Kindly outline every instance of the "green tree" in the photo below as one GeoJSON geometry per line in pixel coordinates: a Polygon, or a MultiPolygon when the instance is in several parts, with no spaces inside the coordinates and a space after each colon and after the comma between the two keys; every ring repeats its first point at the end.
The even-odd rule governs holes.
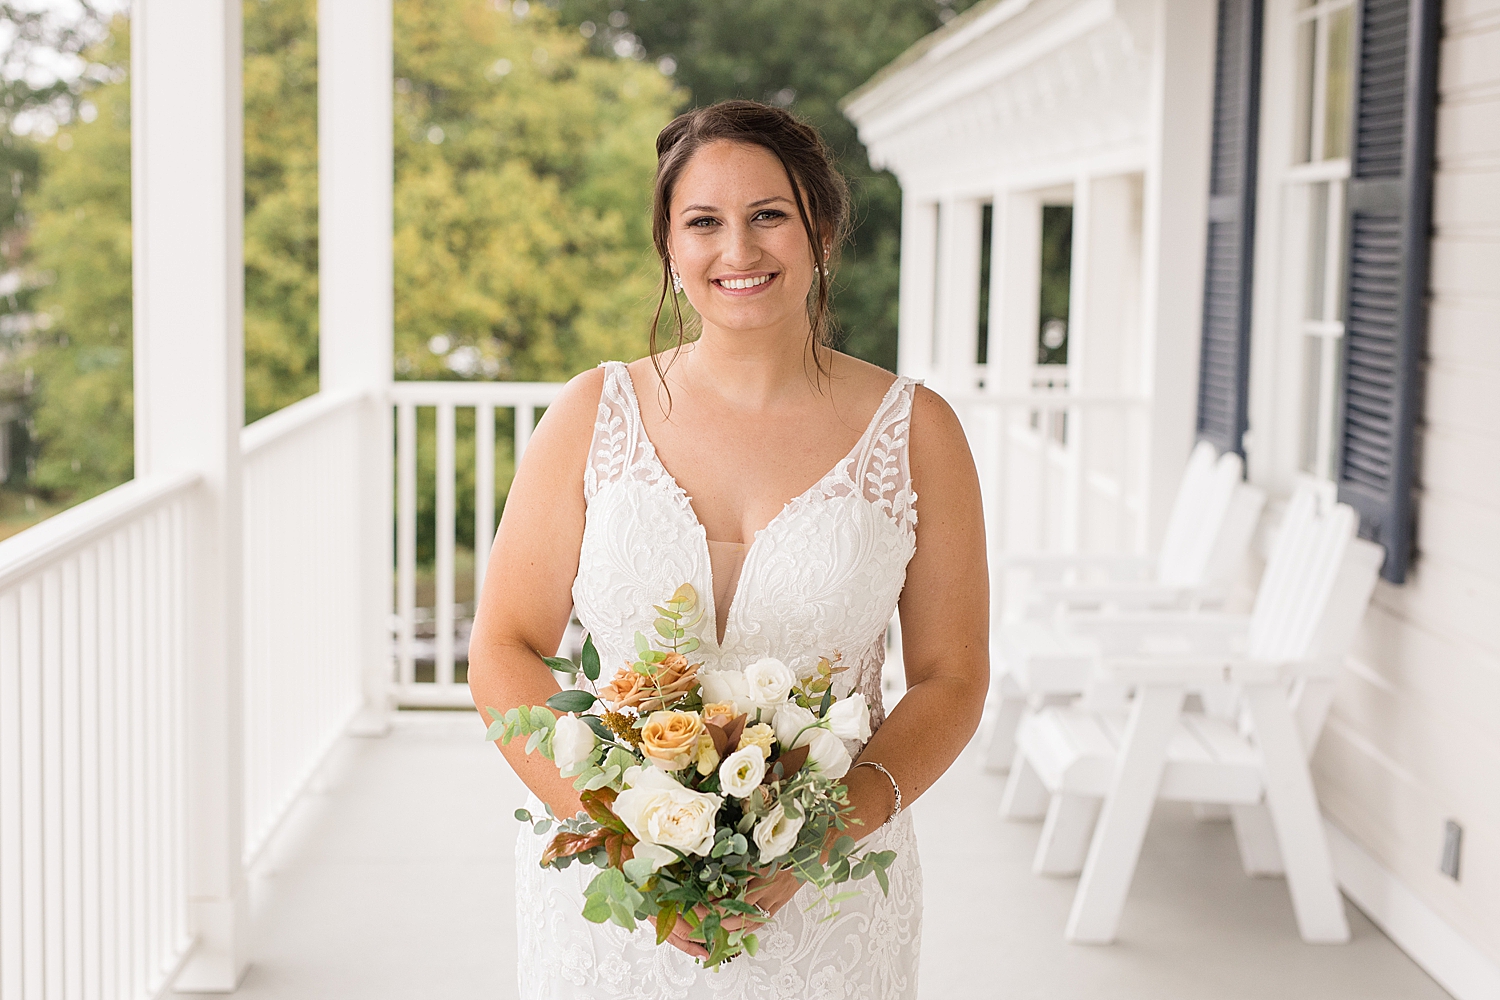
{"type": "Polygon", "coordinates": [[[836,280],[833,306],[849,352],[891,370],[895,368],[900,225],[900,190],[892,174],[873,170],[852,126],[836,104],[917,40],[973,4],[974,0],[740,0],[728,3],[705,0],[549,0],[557,6],[563,21],[580,29],[597,52],[630,60],[646,58],[674,71],[674,80],[690,93],[692,104],[699,106],[730,98],[750,98],[788,106],[820,130],[837,155],[853,191],[855,230],[836,280]]]}
{"type": "Polygon", "coordinates": [[[606,357],[634,358],[643,353],[658,268],[651,246],[649,215],[655,133],[669,121],[681,99],[657,68],[590,56],[579,34],[559,28],[550,11],[478,0],[407,0],[396,4],[396,371],[410,378],[494,377],[525,380],[566,378],[606,357]]]}
{"type": "MultiPolygon", "coordinates": [[[[482,0],[398,0],[396,7],[396,364],[403,377],[560,379],[605,358],[642,354],[654,273],[648,217],[654,136],[681,100],[657,68],[590,55],[582,39],[541,8],[524,17],[482,0]]],[[[35,335],[22,362],[35,371],[34,421],[40,451],[32,487],[55,499],[78,501],[129,478],[132,469],[130,197],[128,24],[120,18],[92,59],[103,69],[82,92],[92,111],[69,122],[50,140],[25,140],[38,161],[43,182],[26,196],[28,264],[39,285],[35,306],[46,329],[35,335]]],[[[317,165],[315,0],[247,0],[244,6],[246,369],[246,419],[252,421],[317,389],[317,165]]]]}
{"type": "MultiPolygon", "coordinates": [[[[93,121],[81,116],[38,147],[43,181],[29,200],[31,268],[37,276],[36,306],[38,325],[23,363],[34,370],[36,390],[30,402],[37,452],[31,486],[48,496],[80,501],[131,477],[133,460],[131,325],[130,110],[129,84],[110,82],[87,92],[93,121]]],[[[129,54],[128,23],[122,18],[113,23],[108,40],[90,55],[94,63],[122,73],[129,54]]]]}

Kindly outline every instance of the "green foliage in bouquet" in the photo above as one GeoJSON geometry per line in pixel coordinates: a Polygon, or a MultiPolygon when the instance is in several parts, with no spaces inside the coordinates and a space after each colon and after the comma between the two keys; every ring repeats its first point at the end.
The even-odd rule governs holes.
{"type": "Polygon", "coordinates": [[[664,943],[680,919],[709,951],[705,966],[713,967],[759,947],[755,929],[766,914],[747,898],[752,891],[786,869],[815,890],[825,921],[859,892],[836,887],[873,875],[886,893],[895,851],[857,851],[846,787],[812,758],[803,733],[829,726],[836,662],[823,658],[795,685],[787,672],[779,703],[802,713],[787,731],[791,747],[781,745],[769,724],[747,726],[750,716],[722,703],[706,704],[696,665],[685,659],[699,643],[689,632],[701,618],[695,590],[686,584],[655,610],[654,630],[666,648],[656,648],[644,634],[636,635],[636,656],[607,686],[597,687],[602,665],[590,635],[577,662],[549,656],[548,667],[580,678],[595,690],[564,689],[541,706],[513,708],[503,714],[491,707],[487,738],[507,743],[525,736],[527,753],[539,752],[575,782],[584,811],[567,818],[516,811],[539,835],[554,834],[541,857],[542,866],[563,869],[576,862],[601,868],[585,890],[583,917],[634,931],[640,921],[654,919],[658,944],[664,943]],[[659,825],[686,824],[693,832],[675,842],[643,842],[643,816],[656,808],[659,825]],[[752,922],[725,926],[736,915],[752,922]]]}

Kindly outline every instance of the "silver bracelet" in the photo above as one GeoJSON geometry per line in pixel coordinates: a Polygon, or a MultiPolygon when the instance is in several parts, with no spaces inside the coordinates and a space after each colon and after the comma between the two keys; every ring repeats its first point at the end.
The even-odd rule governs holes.
{"type": "Polygon", "coordinates": [[[887,819],[876,832],[890,825],[900,813],[902,809],[902,794],[898,782],[881,763],[871,760],[857,762],[853,767],[869,766],[878,770],[889,780],[894,794],[894,806],[887,819]]]}

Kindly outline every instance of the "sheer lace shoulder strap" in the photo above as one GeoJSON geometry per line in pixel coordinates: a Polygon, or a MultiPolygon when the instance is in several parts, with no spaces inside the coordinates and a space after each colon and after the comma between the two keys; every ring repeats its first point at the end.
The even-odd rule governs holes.
{"type": "Polygon", "coordinates": [[[607,361],[600,364],[605,373],[584,479],[585,500],[591,500],[602,485],[625,478],[651,479],[651,446],[645,434],[626,363],[616,361],[607,361]]]}
{"type": "Polygon", "coordinates": [[[883,400],[870,426],[853,471],[855,479],[867,500],[884,511],[905,531],[914,530],[917,521],[916,494],[912,488],[908,442],[914,394],[920,381],[899,375],[883,400]]]}

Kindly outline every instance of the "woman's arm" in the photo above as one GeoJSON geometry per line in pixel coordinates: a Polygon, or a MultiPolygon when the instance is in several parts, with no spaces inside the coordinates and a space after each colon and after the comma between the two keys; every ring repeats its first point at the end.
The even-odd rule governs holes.
{"type": "MultiPolygon", "coordinates": [[[[977,730],[988,687],[989,593],[985,538],[978,477],[962,428],[952,409],[936,394],[919,386],[914,399],[909,446],[914,490],[918,493],[917,548],[908,568],[899,608],[907,691],[859,757],[883,764],[900,786],[903,806],[909,806],[947,770],[977,730]]],[[[852,768],[845,780],[856,816],[863,823],[850,832],[857,838],[869,835],[885,821],[895,803],[889,780],[875,768],[852,768]]]]}
{"type": "MultiPolygon", "coordinates": [[[[488,724],[490,706],[503,713],[516,705],[541,705],[560,688],[541,657],[556,652],[572,610],[571,587],[577,571],[585,514],[583,476],[603,382],[602,371],[595,369],[574,378],[546,410],[516,471],[491,552],[471,637],[468,681],[474,701],[488,724]]],[[[499,747],[522,781],[560,817],[573,816],[582,807],[571,780],[560,777],[554,765],[539,755],[524,753],[524,740],[499,747]]]]}

